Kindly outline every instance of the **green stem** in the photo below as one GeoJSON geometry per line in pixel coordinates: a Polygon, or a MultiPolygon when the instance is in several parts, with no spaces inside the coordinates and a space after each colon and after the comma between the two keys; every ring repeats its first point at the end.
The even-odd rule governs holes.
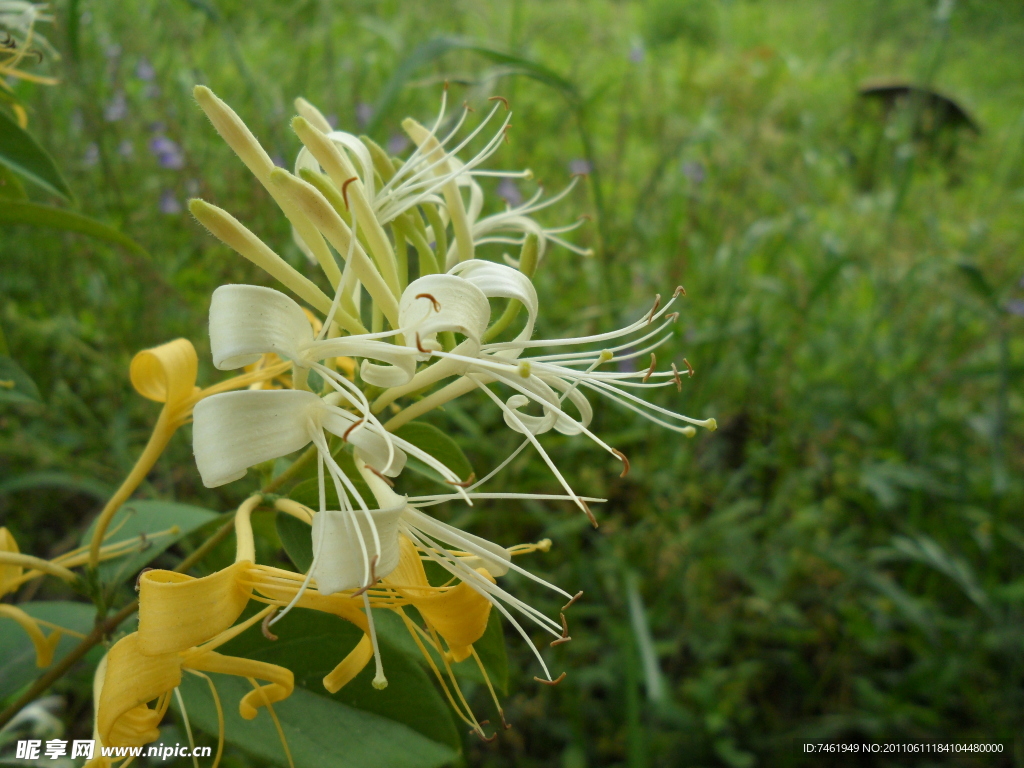
{"type": "MultiPolygon", "coordinates": [[[[539,237],[532,233],[526,236],[520,255],[519,270],[528,277],[532,278],[536,270],[539,247],[539,237]]],[[[522,303],[516,299],[510,299],[508,304],[503,314],[491,327],[487,329],[483,337],[484,344],[491,341],[507,328],[517,317],[522,307],[522,303]]]]}

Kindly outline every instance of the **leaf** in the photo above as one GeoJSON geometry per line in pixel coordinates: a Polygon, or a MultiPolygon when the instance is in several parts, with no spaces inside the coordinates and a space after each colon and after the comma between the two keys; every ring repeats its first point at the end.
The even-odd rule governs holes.
{"type": "Polygon", "coordinates": [[[134,254],[149,259],[149,254],[144,248],[122,232],[87,216],[51,206],[29,202],[9,201],[0,206],[0,224],[23,224],[85,234],[98,240],[123,247],[134,254]]]}
{"type": "Polygon", "coordinates": [[[70,492],[88,495],[105,502],[113,493],[114,489],[102,482],[93,478],[71,474],[59,471],[40,471],[27,473],[10,479],[0,484],[0,494],[7,494],[25,490],[41,488],[54,488],[70,492]]]}
{"type": "Polygon", "coordinates": [[[49,192],[70,201],[74,196],[49,154],[42,148],[30,134],[19,126],[12,117],[0,110],[0,163],[49,192]]]}
{"type": "Polygon", "coordinates": [[[311,526],[286,513],[277,513],[276,528],[283,547],[289,558],[299,571],[304,573],[310,568],[313,558],[311,534],[311,526]]]}
{"type": "MultiPolygon", "coordinates": [[[[0,403],[26,403],[41,404],[42,400],[37,386],[28,374],[11,358],[7,356],[0,356],[0,403]]],[[[12,203],[5,202],[0,208],[0,210],[12,203]]]]}
{"type": "MultiPolygon", "coordinates": [[[[37,677],[42,671],[36,665],[34,647],[25,632],[9,618],[0,617],[0,700],[11,695],[37,677]]],[[[92,604],[66,601],[37,601],[17,605],[34,618],[45,620],[85,635],[93,629],[96,610],[92,604]]],[[[71,635],[63,635],[54,656],[54,663],[67,655],[80,641],[71,635]]],[[[49,635],[51,629],[43,627],[45,633],[49,635]]]]}
{"type": "MultiPolygon", "coordinates": [[[[133,501],[125,504],[115,515],[110,524],[104,546],[123,541],[137,541],[137,546],[129,548],[125,555],[101,563],[98,569],[101,581],[109,584],[120,583],[135,573],[175,543],[204,525],[222,517],[219,513],[192,506],[167,501],[133,501]],[[158,536],[153,535],[169,529],[176,525],[179,531],[158,536]]],[[[82,537],[82,544],[88,546],[95,526],[95,521],[82,537]]]]}
{"type": "MultiPolygon", "coordinates": [[[[468,479],[473,472],[471,465],[462,450],[454,440],[438,428],[424,422],[412,422],[395,430],[395,435],[411,443],[442,463],[464,480],[468,479]]],[[[449,488],[452,487],[433,470],[410,456],[407,466],[412,470],[449,488]]]]}
{"type": "Polygon", "coordinates": [[[9,200],[27,200],[27,195],[24,186],[19,177],[8,167],[0,165],[0,199],[9,200]]]}

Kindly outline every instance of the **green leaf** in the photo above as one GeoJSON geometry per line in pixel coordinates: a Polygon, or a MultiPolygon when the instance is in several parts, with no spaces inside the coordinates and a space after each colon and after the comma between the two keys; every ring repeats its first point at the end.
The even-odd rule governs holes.
{"type": "Polygon", "coordinates": [[[304,573],[310,568],[313,558],[311,535],[311,526],[290,515],[278,512],[276,522],[277,533],[289,558],[299,571],[304,573]]]}
{"type": "MultiPolygon", "coordinates": [[[[40,675],[43,671],[34,664],[36,657],[34,647],[27,635],[13,620],[0,616],[0,699],[11,695],[40,675]]],[[[66,601],[38,601],[17,605],[32,617],[52,622],[75,632],[86,634],[92,630],[97,609],[92,604],[66,601]]],[[[63,635],[54,654],[54,663],[67,655],[80,641],[71,635],[63,635]]],[[[48,635],[53,630],[43,627],[44,632],[48,635]]]]}
{"type": "Polygon", "coordinates": [[[136,255],[149,259],[149,254],[143,247],[121,232],[92,218],[76,213],[51,206],[28,202],[9,201],[0,206],[0,224],[23,224],[85,234],[98,240],[121,246],[136,255]]]}
{"type": "Polygon", "coordinates": [[[70,201],[74,196],[49,154],[43,149],[29,133],[20,127],[10,115],[0,110],[0,163],[49,192],[70,201]]]}
{"type": "MultiPolygon", "coordinates": [[[[105,546],[122,541],[137,541],[137,546],[129,548],[124,555],[101,563],[98,570],[103,583],[120,583],[135,573],[179,540],[206,524],[221,518],[220,514],[197,507],[165,501],[132,501],[125,504],[115,515],[109,526],[105,546]],[[178,532],[155,536],[159,532],[166,531],[177,525],[178,532]]],[[[82,545],[89,545],[95,521],[82,537],[82,545]]]]}
{"type": "MultiPolygon", "coordinates": [[[[7,356],[0,356],[0,403],[26,403],[41,404],[42,400],[38,388],[31,378],[14,360],[7,356]]],[[[10,203],[4,203],[0,210],[10,203]]]]}
{"type": "Polygon", "coordinates": [[[84,494],[105,502],[113,494],[114,489],[105,483],[94,478],[76,475],[60,471],[39,471],[22,474],[0,483],[0,494],[7,494],[15,492],[40,488],[52,488],[74,493],[84,494]]]}
{"type": "Polygon", "coordinates": [[[0,165],[0,199],[9,200],[27,200],[27,194],[23,184],[18,176],[8,167],[0,165]]]}
{"type": "MultiPolygon", "coordinates": [[[[464,480],[468,479],[473,472],[471,465],[462,450],[454,440],[438,428],[424,422],[412,422],[395,430],[395,435],[411,443],[436,459],[453,471],[464,480]]],[[[434,471],[410,456],[407,466],[412,470],[450,488],[449,484],[434,471]]]]}

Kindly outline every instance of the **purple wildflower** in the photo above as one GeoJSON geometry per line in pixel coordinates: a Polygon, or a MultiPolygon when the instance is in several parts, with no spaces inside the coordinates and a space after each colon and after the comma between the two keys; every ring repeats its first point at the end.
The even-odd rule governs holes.
{"type": "Polygon", "coordinates": [[[181,213],[182,209],[181,204],[171,190],[166,190],[161,193],[159,204],[160,212],[167,215],[173,215],[181,213]]]}
{"type": "Polygon", "coordinates": [[[129,159],[134,156],[134,145],[130,140],[126,139],[119,143],[117,151],[122,158],[129,159]]]}
{"type": "Polygon", "coordinates": [[[95,143],[91,143],[86,148],[83,158],[83,165],[87,167],[95,166],[99,161],[100,154],[98,145],[95,143]]]}
{"type": "Polygon", "coordinates": [[[505,200],[508,205],[514,208],[520,205],[523,201],[523,196],[516,183],[512,178],[503,178],[499,183],[496,190],[497,195],[505,200]]]}
{"type": "Polygon", "coordinates": [[[695,161],[683,162],[682,169],[682,173],[692,182],[698,185],[704,181],[706,177],[706,170],[702,163],[695,161]]]}
{"type": "Polygon", "coordinates": [[[149,143],[149,149],[156,157],[160,165],[165,168],[178,170],[184,167],[185,161],[184,154],[177,144],[163,135],[157,135],[152,138],[149,143]]]}
{"type": "Polygon", "coordinates": [[[574,175],[586,175],[592,172],[591,163],[585,159],[579,158],[571,161],[569,165],[570,173],[574,175]]]}
{"type": "Polygon", "coordinates": [[[399,155],[408,145],[408,140],[406,136],[396,133],[389,138],[387,144],[387,150],[393,155],[399,155]]]}
{"type": "Polygon", "coordinates": [[[135,74],[136,78],[147,82],[152,81],[155,77],[155,70],[151,63],[145,58],[141,58],[136,65],[135,74]]]}
{"type": "Polygon", "coordinates": [[[108,122],[116,122],[121,120],[128,115],[128,107],[124,91],[118,90],[104,108],[104,119],[108,122]]]}
{"type": "Polygon", "coordinates": [[[360,127],[364,127],[370,121],[373,116],[373,107],[369,104],[361,101],[356,107],[355,111],[356,115],[356,120],[360,127]]]}

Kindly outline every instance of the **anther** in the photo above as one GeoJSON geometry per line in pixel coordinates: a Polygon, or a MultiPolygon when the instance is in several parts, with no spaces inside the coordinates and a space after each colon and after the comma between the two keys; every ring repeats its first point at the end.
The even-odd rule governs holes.
{"type": "Polygon", "coordinates": [[[449,89],[449,82],[446,78],[443,85],[443,89],[446,93],[449,89]]]}
{"type": "Polygon", "coordinates": [[[368,469],[376,475],[388,485],[393,488],[395,483],[389,478],[375,468],[369,465],[366,465],[368,469]]]}
{"type": "Polygon", "coordinates": [[[359,419],[350,426],[345,432],[342,437],[342,442],[347,442],[349,434],[356,428],[363,423],[364,419],[359,419]]]}
{"type": "Polygon", "coordinates": [[[534,679],[536,681],[549,686],[554,686],[559,684],[566,676],[566,672],[563,672],[561,675],[553,680],[545,680],[535,676],[534,679]]]}
{"type": "Polygon", "coordinates": [[[652,351],[651,356],[651,361],[649,369],[646,372],[641,381],[646,384],[655,371],[656,361],[656,356],[652,351]]]}
{"type": "Polygon", "coordinates": [[[488,101],[501,101],[507,111],[511,110],[510,109],[509,102],[505,97],[499,96],[493,96],[488,98],[488,101]]]}
{"type": "Polygon", "coordinates": [[[552,647],[571,641],[572,638],[568,635],[568,628],[566,619],[564,613],[561,613],[560,616],[563,628],[563,632],[561,637],[554,640],[549,644],[552,647]]]}
{"type": "Polygon", "coordinates": [[[680,314],[679,312],[673,312],[666,315],[665,319],[675,323],[678,319],[680,314]]]}
{"type": "Polygon", "coordinates": [[[477,735],[483,742],[488,743],[493,742],[497,737],[497,731],[489,737],[485,736],[482,729],[473,728],[475,729],[470,729],[469,733],[477,735]]]}
{"type": "Polygon", "coordinates": [[[421,353],[430,354],[430,350],[425,349],[422,345],[420,339],[419,333],[415,333],[416,344],[417,348],[421,353]]]}
{"type": "Polygon", "coordinates": [[[342,186],[342,193],[343,199],[347,208],[350,207],[347,197],[347,190],[349,185],[353,182],[358,180],[358,177],[351,177],[344,182],[342,186]]]}
{"type": "MultiPolygon", "coordinates": [[[[670,364],[673,372],[673,378],[677,388],[677,392],[682,392],[682,384],[679,372],[674,362],[670,364]]],[[[690,375],[692,376],[692,370],[690,375]]]]}
{"type": "Polygon", "coordinates": [[[577,220],[584,220],[590,222],[594,221],[593,220],[593,216],[589,214],[585,213],[577,217],[577,220]]]}
{"type": "Polygon", "coordinates": [[[619,477],[623,478],[627,476],[630,470],[630,463],[627,457],[621,452],[613,448],[612,453],[622,462],[624,466],[622,471],[619,477]]]}
{"type": "Polygon", "coordinates": [[[155,569],[151,567],[144,567],[139,573],[136,580],[134,591],[138,592],[140,591],[141,583],[141,579],[143,575],[147,572],[155,569]]]}
{"type": "Polygon", "coordinates": [[[471,472],[471,473],[468,479],[464,481],[452,481],[446,480],[445,482],[451,485],[460,487],[462,488],[466,488],[470,486],[474,483],[476,479],[475,472],[471,472]]]}
{"type": "Polygon", "coordinates": [[[531,374],[531,365],[529,361],[521,361],[518,366],[517,371],[520,377],[526,379],[530,378],[531,374]]]}
{"type": "Polygon", "coordinates": [[[503,127],[502,132],[503,136],[503,140],[505,144],[509,144],[508,132],[512,125],[511,123],[508,123],[503,127]]]}
{"type": "Polygon", "coordinates": [[[361,596],[366,592],[374,585],[376,584],[377,580],[375,569],[378,559],[378,555],[374,555],[370,560],[369,567],[370,565],[370,578],[368,583],[353,593],[351,597],[357,597],[361,596]]]}
{"type": "Polygon", "coordinates": [[[577,501],[581,506],[583,510],[586,514],[594,529],[598,529],[598,523],[594,515],[587,504],[586,501],[579,497],[577,497],[577,501]]]}
{"type": "Polygon", "coordinates": [[[501,718],[502,722],[502,727],[506,730],[510,729],[513,726],[505,720],[504,711],[499,708],[499,714],[501,718]]]}
{"type": "Polygon", "coordinates": [[[417,299],[424,298],[429,299],[432,304],[433,308],[435,312],[440,312],[441,308],[440,302],[431,294],[427,293],[420,293],[413,298],[417,299]]]}
{"type": "Polygon", "coordinates": [[[610,361],[614,358],[614,354],[611,350],[605,349],[600,352],[598,357],[600,363],[605,363],[610,361]]]}
{"type": "Polygon", "coordinates": [[[686,296],[686,292],[685,288],[681,285],[676,287],[672,298],[676,298],[681,295],[686,296]]]}
{"type": "Polygon", "coordinates": [[[660,306],[661,300],[661,295],[656,293],[654,304],[651,309],[647,317],[646,324],[650,324],[653,320],[656,312],[660,306]]]}
{"type": "Polygon", "coordinates": [[[683,361],[687,368],[689,377],[692,377],[694,374],[694,370],[692,366],[686,358],[684,358],[683,361]]]}
{"type": "Polygon", "coordinates": [[[475,113],[475,110],[471,107],[469,105],[467,101],[464,101],[463,105],[464,109],[468,112],[475,113]]]}
{"type": "Polygon", "coordinates": [[[561,608],[563,612],[567,610],[579,599],[583,596],[584,592],[582,590],[572,597],[570,601],[561,608]]]}
{"type": "Polygon", "coordinates": [[[153,545],[148,540],[145,532],[140,532],[139,537],[140,541],[139,546],[139,551],[144,551],[153,545]]]}
{"type": "Polygon", "coordinates": [[[261,627],[262,634],[269,640],[276,641],[279,639],[277,635],[273,634],[270,629],[270,623],[278,611],[278,607],[275,606],[273,610],[265,616],[262,622],[261,627]]]}

